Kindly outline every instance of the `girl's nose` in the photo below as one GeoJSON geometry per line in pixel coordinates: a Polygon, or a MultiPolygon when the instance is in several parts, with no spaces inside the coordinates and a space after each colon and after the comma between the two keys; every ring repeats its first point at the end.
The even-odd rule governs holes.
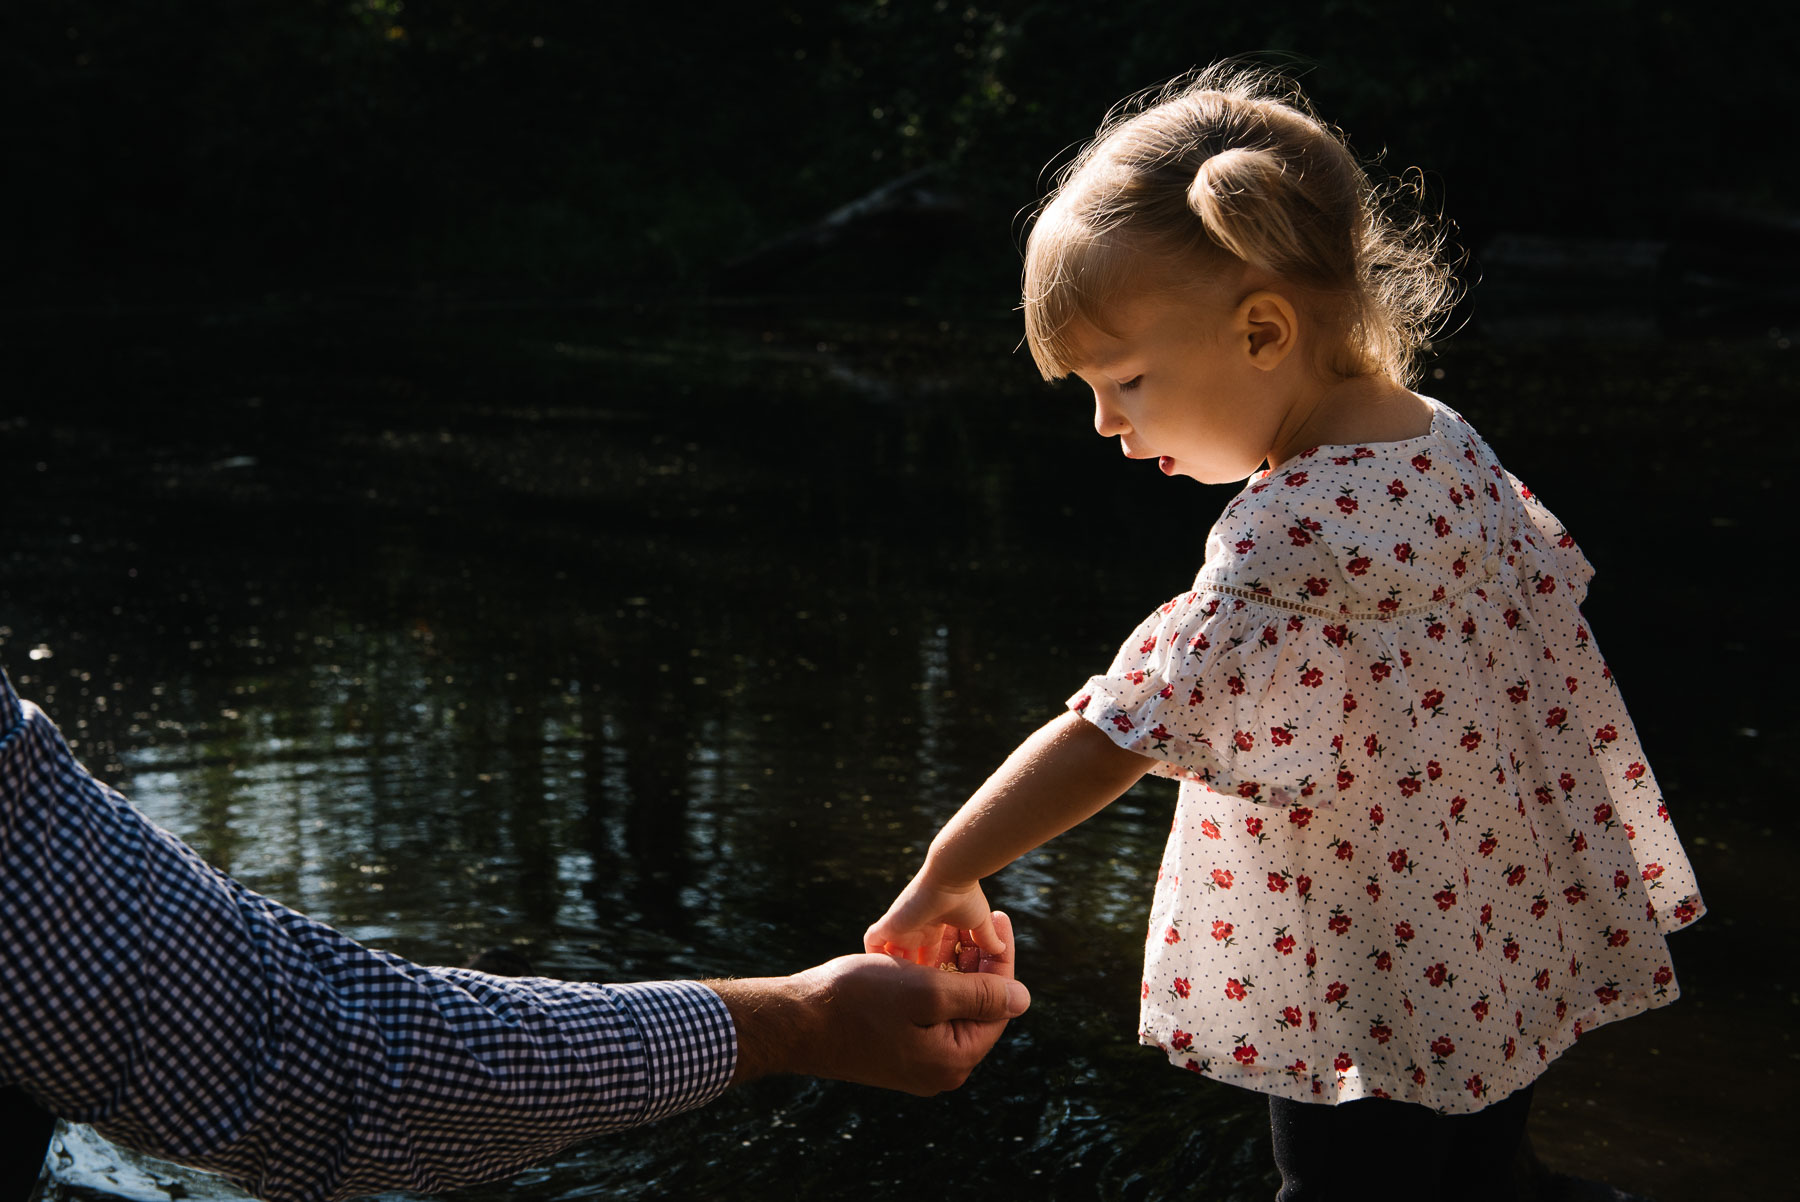
{"type": "Polygon", "coordinates": [[[1097,389],[1094,394],[1095,400],[1094,426],[1096,433],[1103,437],[1111,437],[1127,433],[1131,428],[1128,422],[1120,411],[1111,404],[1097,389]]]}

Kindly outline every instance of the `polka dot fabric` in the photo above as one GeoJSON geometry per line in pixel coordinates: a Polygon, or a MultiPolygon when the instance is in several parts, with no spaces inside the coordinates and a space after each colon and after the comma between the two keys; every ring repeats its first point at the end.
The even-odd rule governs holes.
{"type": "Polygon", "coordinates": [[[1220,1080],[1293,1099],[1335,1103],[1370,1096],[1399,1098],[1449,1113],[1471,1113],[1530,1082],[1586,1029],[1675,1000],[1678,993],[1664,937],[1704,912],[1695,882],[1617,689],[1578,608],[1593,572],[1569,535],[1457,414],[1435,401],[1430,433],[1401,443],[1315,448],[1254,479],[1213,527],[1195,588],[1152,613],[1069,705],[1124,747],[1151,756],[1182,785],[1147,931],[1140,1036],[1182,1066],[1220,1080]]]}

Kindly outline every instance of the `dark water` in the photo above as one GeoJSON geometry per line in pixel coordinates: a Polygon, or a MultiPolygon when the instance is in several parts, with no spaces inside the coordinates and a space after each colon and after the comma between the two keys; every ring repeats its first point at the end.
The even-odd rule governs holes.
{"type": "MultiPolygon", "coordinates": [[[[963,796],[1110,653],[1145,610],[1186,587],[1225,491],[1166,481],[1093,439],[1083,397],[1037,383],[1008,314],[835,307],[762,311],[78,316],[15,320],[0,459],[8,484],[0,563],[0,660],[89,760],[155,818],[251,885],[371,943],[426,962],[455,963],[490,943],[516,943],[549,975],[611,980],[785,972],[852,949],[963,796]]],[[[1589,607],[1699,870],[1713,913],[1674,944],[1685,1000],[1584,1039],[1541,1083],[1533,1136],[1550,1163],[1665,1200],[1773,1193],[1800,1000],[1782,880],[1800,842],[1784,772],[1797,730],[1790,681],[1800,640],[1778,584],[1792,544],[1794,352],[1762,331],[1733,341],[1452,345],[1427,389],[1464,411],[1571,526],[1600,570],[1589,607]]],[[[1013,914],[1035,1006],[963,1092],[926,1102],[838,1084],[767,1081],[648,1131],[598,1141],[473,1198],[959,1196],[1268,1198],[1273,1190],[1260,1097],[1178,1073],[1134,1041],[1139,935],[1174,789],[1155,781],[995,879],[990,896],[1013,914]]]]}

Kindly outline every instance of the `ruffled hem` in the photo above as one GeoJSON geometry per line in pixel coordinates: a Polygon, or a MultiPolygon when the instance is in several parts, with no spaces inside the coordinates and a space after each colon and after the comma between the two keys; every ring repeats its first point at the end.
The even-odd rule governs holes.
{"type": "MultiPolygon", "coordinates": [[[[1607,1024],[1673,1003],[1681,994],[1673,982],[1661,993],[1646,991],[1620,996],[1613,1004],[1594,1006],[1559,1029],[1541,1037],[1544,1055],[1522,1052],[1511,1061],[1482,1069],[1473,1089],[1468,1078],[1448,1092],[1426,1090],[1411,1079],[1373,1080],[1354,1069],[1320,1075],[1308,1067],[1297,1071],[1284,1066],[1239,1063],[1232,1048],[1209,1056],[1196,1056],[1193,1050],[1173,1050],[1145,1032],[1140,1032],[1139,1044],[1164,1050],[1173,1066],[1228,1084],[1305,1103],[1335,1105],[1376,1096],[1423,1105],[1443,1114],[1472,1114],[1531,1084],[1584,1035],[1607,1024]]],[[[1264,1061],[1263,1052],[1255,1050],[1255,1061],[1264,1061]]]]}

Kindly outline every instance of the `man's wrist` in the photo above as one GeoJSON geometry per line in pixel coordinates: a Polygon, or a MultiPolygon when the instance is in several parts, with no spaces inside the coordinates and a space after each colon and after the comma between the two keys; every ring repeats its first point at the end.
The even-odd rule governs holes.
{"type": "Polygon", "coordinates": [[[738,1056],[731,1083],[735,1086],[762,1076],[806,1071],[800,1057],[816,1042],[818,1008],[813,993],[798,977],[781,977],[720,979],[702,982],[724,1001],[736,1029],[738,1056]]]}

